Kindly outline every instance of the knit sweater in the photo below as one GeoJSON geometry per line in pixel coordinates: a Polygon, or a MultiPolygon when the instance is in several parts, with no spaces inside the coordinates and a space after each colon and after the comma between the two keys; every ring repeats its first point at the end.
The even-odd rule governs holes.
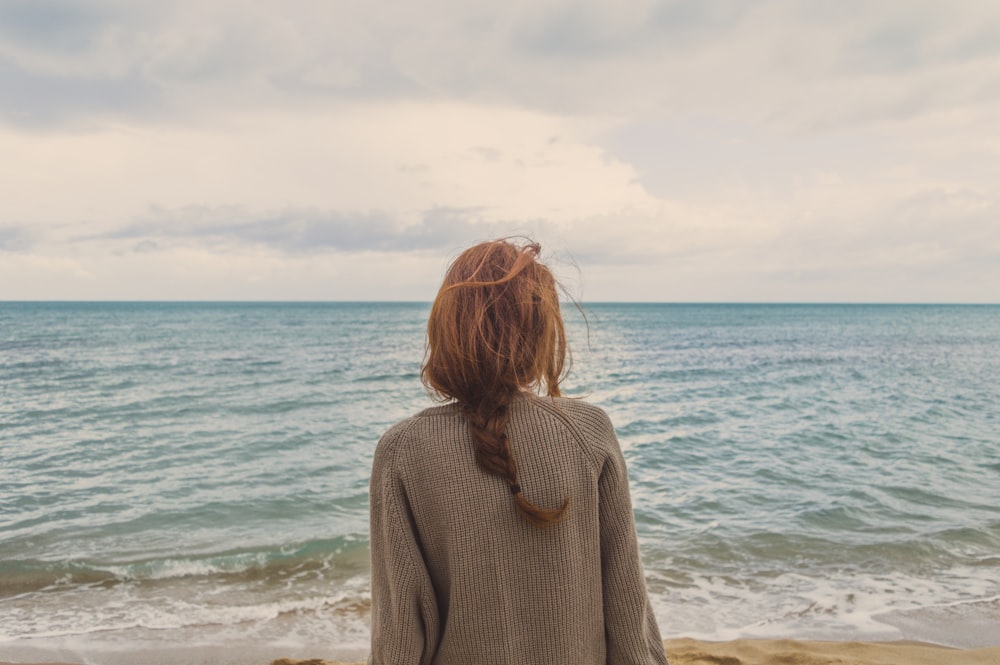
{"type": "Polygon", "coordinates": [[[456,404],[433,407],[395,425],[381,438],[375,453],[370,486],[372,580],[371,665],[440,665],[667,664],[662,643],[646,592],[628,486],[627,468],[611,422],[602,410],[579,400],[525,396],[511,403],[506,433],[518,467],[518,480],[527,499],[540,506],[556,507],[569,498],[566,521],[540,530],[520,519],[505,481],[478,468],[467,422],[456,404]]]}

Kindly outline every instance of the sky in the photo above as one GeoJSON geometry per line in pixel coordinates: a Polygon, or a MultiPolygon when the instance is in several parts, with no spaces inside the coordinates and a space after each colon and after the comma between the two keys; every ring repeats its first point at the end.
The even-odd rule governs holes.
{"type": "Polygon", "coordinates": [[[432,300],[449,261],[475,241],[524,234],[542,243],[543,257],[574,297],[586,301],[1000,303],[1000,4],[994,0],[678,1],[428,0],[238,0],[0,0],[0,300],[432,300]]]}

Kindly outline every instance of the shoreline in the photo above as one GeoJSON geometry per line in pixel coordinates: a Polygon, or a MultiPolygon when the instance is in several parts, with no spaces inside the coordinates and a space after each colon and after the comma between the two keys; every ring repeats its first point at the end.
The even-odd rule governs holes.
{"type": "MultiPolygon", "coordinates": [[[[683,638],[676,638],[663,641],[671,665],[764,665],[778,662],[799,665],[928,665],[937,665],[946,662],[950,665],[1000,665],[1000,645],[983,648],[964,649],[923,642],[909,641],[875,642],[778,639],[739,639],[715,642],[683,638]]],[[[303,659],[280,658],[269,662],[257,661],[246,665],[362,665],[364,661],[338,661],[319,658],[303,659]]],[[[84,665],[80,662],[50,661],[0,661],[0,665],[84,665]]],[[[192,654],[191,664],[218,662],[216,652],[211,660],[203,660],[192,654]]],[[[108,661],[87,658],[90,663],[103,663],[108,661]]]]}

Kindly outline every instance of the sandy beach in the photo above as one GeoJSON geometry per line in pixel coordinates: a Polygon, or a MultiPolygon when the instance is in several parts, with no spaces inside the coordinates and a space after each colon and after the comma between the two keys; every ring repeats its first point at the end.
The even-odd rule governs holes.
{"type": "MultiPolygon", "coordinates": [[[[1000,665],[1000,646],[982,649],[964,650],[911,642],[874,643],[779,640],[737,640],[725,642],[707,642],[690,639],[672,639],[664,642],[671,665],[933,665],[1000,665]]],[[[270,665],[355,665],[335,661],[282,659],[275,661],[270,665]]]]}
{"type": "MultiPolygon", "coordinates": [[[[708,642],[689,639],[672,639],[664,642],[671,665],[932,665],[1000,665],[1000,646],[982,649],[966,650],[912,642],[877,643],[747,639],[722,642],[708,642]]],[[[337,661],[280,659],[269,665],[360,665],[353,663],[344,663],[337,661]]]]}
{"type": "MultiPolygon", "coordinates": [[[[909,642],[878,643],[743,639],[724,642],[708,642],[689,639],[673,639],[664,641],[671,665],[937,665],[1000,665],[1000,646],[978,649],[956,649],[923,643],[909,642]]],[[[277,659],[269,665],[360,665],[361,661],[349,663],[319,659],[277,659]]],[[[42,665],[82,665],[75,663],[46,663],[42,665]]],[[[29,665],[25,663],[4,663],[0,665],[29,665]]]]}
{"type": "Polygon", "coordinates": [[[970,650],[953,649],[934,645],[910,642],[875,643],[780,640],[737,640],[726,642],[705,642],[688,639],[665,640],[665,646],[672,665],[762,665],[779,663],[783,665],[933,665],[1000,665],[1000,647],[970,650]]]}

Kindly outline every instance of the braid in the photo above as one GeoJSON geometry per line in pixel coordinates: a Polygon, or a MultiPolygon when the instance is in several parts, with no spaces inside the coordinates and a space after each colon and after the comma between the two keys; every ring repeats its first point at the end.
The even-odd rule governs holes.
{"type": "Polygon", "coordinates": [[[527,522],[537,527],[545,527],[565,520],[568,499],[564,499],[562,505],[557,509],[542,508],[525,498],[517,479],[517,464],[509,445],[506,429],[509,417],[510,394],[500,398],[497,403],[490,404],[485,402],[480,403],[477,408],[466,406],[463,410],[469,422],[477,464],[488,473],[501,477],[510,488],[518,514],[527,522]]]}

